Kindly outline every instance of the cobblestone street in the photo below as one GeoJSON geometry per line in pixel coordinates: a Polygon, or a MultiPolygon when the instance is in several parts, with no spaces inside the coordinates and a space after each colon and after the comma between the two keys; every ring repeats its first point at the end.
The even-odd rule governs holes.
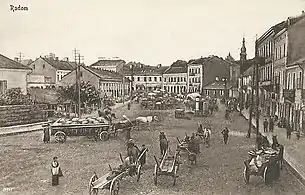
{"type": "MultiPolygon", "coordinates": [[[[223,195],[273,195],[284,195],[304,194],[304,188],[285,168],[281,173],[279,180],[269,185],[265,185],[261,177],[251,177],[249,185],[244,183],[243,176],[244,161],[248,156],[247,152],[255,146],[254,138],[249,139],[245,138],[248,126],[246,121],[235,112],[230,124],[224,121],[224,115],[223,108],[212,117],[204,118],[198,117],[191,120],[175,119],[173,111],[145,111],[139,110],[139,105],[132,105],[132,111],[127,111],[126,107],[118,109],[117,117],[122,118],[123,113],[132,119],[140,115],[144,116],[153,113],[157,114],[162,121],[154,124],[151,131],[143,130],[132,132],[132,136],[138,146],[145,143],[148,148],[147,164],[144,168],[144,172],[138,184],[135,178],[126,177],[120,184],[120,194],[129,195],[135,194],[178,195],[216,194],[223,195]],[[177,144],[176,137],[183,138],[186,133],[190,134],[196,131],[197,121],[212,120],[212,133],[211,148],[206,148],[201,144],[201,152],[198,156],[197,165],[188,165],[186,154],[182,153],[183,162],[178,173],[177,185],[173,187],[173,178],[165,176],[158,177],[158,186],[153,185],[153,170],[154,164],[153,155],[159,156],[159,148],[158,135],[160,130],[164,131],[170,141],[171,149],[174,150],[177,144]],[[228,145],[223,145],[221,131],[226,124],[230,128],[230,133],[228,145]]],[[[95,142],[85,137],[70,137],[65,144],[58,144],[53,141],[49,144],[42,144],[42,131],[25,134],[1,138],[1,155],[6,157],[0,163],[0,182],[1,194],[38,194],[61,194],[88,194],[88,182],[94,171],[100,176],[108,172],[108,164],[115,166],[120,164],[119,153],[125,155],[124,134],[120,135],[118,139],[111,139],[106,142],[95,142]],[[64,177],[60,178],[60,184],[57,188],[51,186],[50,164],[53,156],[58,156],[63,171],[64,177]]],[[[99,194],[108,194],[108,191],[104,191],[99,194]]]]}

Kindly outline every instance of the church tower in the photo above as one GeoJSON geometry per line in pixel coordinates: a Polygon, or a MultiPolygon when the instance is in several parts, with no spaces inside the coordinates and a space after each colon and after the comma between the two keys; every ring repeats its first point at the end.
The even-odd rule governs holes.
{"type": "Polygon", "coordinates": [[[240,61],[246,61],[247,60],[247,56],[245,44],[245,39],[243,36],[242,46],[240,56],[240,61]]]}

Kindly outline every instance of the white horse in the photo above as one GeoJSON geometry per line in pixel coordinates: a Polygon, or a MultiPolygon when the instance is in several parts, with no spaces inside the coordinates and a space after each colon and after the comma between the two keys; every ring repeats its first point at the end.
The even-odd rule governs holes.
{"type": "Polygon", "coordinates": [[[206,147],[209,147],[210,145],[211,134],[211,130],[207,128],[204,128],[204,134],[203,132],[204,140],[206,147]]]}
{"type": "Polygon", "coordinates": [[[158,117],[156,116],[149,116],[145,117],[139,116],[141,117],[138,117],[134,120],[136,120],[137,127],[138,125],[138,129],[139,131],[140,124],[147,124],[148,126],[149,131],[150,129],[150,123],[154,121],[158,121],[158,117]]]}

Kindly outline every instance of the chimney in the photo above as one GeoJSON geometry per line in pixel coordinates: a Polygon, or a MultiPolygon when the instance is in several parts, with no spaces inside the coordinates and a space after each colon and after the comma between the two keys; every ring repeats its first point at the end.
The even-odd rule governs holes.
{"type": "Polygon", "coordinates": [[[19,62],[19,58],[17,56],[16,58],[15,56],[14,61],[19,62]]]}
{"type": "Polygon", "coordinates": [[[55,57],[55,59],[57,62],[59,58],[57,57],[55,57]]]}
{"type": "Polygon", "coordinates": [[[63,60],[64,61],[69,62],[69,58],[68,57],[64,57],[63,60]]]}

